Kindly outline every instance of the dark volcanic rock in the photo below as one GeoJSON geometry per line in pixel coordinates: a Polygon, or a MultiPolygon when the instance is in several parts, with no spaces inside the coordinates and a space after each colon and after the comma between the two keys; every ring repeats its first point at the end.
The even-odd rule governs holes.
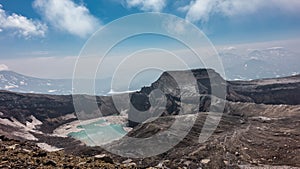
{"type": "Polygon", "coordinates": [[[217,73],[213,70],[209,69],[197,69],[189,71],[176,71],[164,72],[157,81],[153,83],[150,87],[143,87],[140,92],[132,94],[131,99],[132,105],[140,111],[132,109],[129,110],[129,124],[132,128],[151,117],[156,117],[153,115],[145,114],[141,114],[141,111],[147,111],[151,106],[149,99],[152,91],[160,90],[167,99],[167,103],[164,109],[161,113],[163,115],[174,115],[179,114],[183,104],[187,105],[185,107],[192,107],[198,104],[199,108],[188,112],[184,111],[183,114],[190,114],[199,112],[218,111],[218,109],[211,110],[212,106],[211,101],[211,96],[236,102],[249,102],[269,104],[284,104],[293,105],[300,104],[300,76],[296,76],[274,79],[268,79],[249,81],[226,81],[217,73]],[[139,117],[139,121],[134,121],[135,117],[139,117]],[[193,84],[192,79],[196,79],[196,84],[193,84]],[[193,76],[191,79],[189,74],[192,72],[193,76]],[[199,101],[195,101],[195,99],[200,99],[199,101]],[[180,87],[178,83],[182,84],[180,87]]]}
{"type": "Polygon", "coordinates": [[[92,156],[86,157],[81,155],[75,156],[76,155],[67,154],[63,151],[51,152],[46,152],[35,145],[29,142],[22,142],[4,137],[5,136],[0,136],[1,140],[0,141],[0,168],[105,168],[109,169],[122,168],[129,168],[124,165],[115,163],[108,157],[101,159],[92,156]]]}
{"type": "MultiPolygon", "coordinates": [[[[157,101],[153,103],[161,103],[163,99],[166,99],[166,104],[161,106],[161,115],[168,115],[187,114],[196,113],[200,110],[208,110],[210,105],[205,102],[208,100],[203,98],[208,95],[214,94],[220,98],[226,98],[226,82],[219,74],[214,71],[210,69],[195,69],[197,70],[185,71],[176,71],[164,72],[156,82],[152,83],[150,87],[145,87],[141,89],[141,91],[131,96],[131,100],[134,107],[142,107],[136,111],[130,108],[129,113],[129,125],[133,127],[151,117],[158,117],[157,114],[148,116],[148,114],[140,115],[140,112],[148,110],[151,106],[149,99],[154,91],[161,91],[160,96],[152,98],[157,101]],[[192,112],[188,112],[182,109],[184,103],[185,107],[192,107],[190,108],[195,110],[192,112]],[[134,117],[139,117],[140,122],[134,121],[134,117]],[[197,108],[191,108],[196,106],[198,102],[201,106],[197,108]]],[[[229,96],[233,95],[238,98],[243,98],[234,93],[229,96]]]]}
{"type": "Polygon", "coordinates": [[[6,118],[12,120],[10,119],[14,118],[25,125],[27,121],[31,120],[30,116],[34,115],[33,116],[39,120],[42,121],[44,126],[41,126],[41,130],[45,132],[50,132],[57,127],[62,124],[60,121],[54,122],[49,119],[54,119],[69,114],[74,113],[74,110],[72,102],[72,96],[61,96],[47,95],[27,94],[15,93],[4,91],[0,91],[0,107],[2,114],[3,112],[2,118],[6,118]]]}
{"type": "Polygon", "coordinates": [[[300,75],[296,75],[298,76],[293,76],[289,77],[273,79],[256,80],[250,81],[232,81],[228,82],[228,83],[235,92],[246,97],[247,97],[251,98],[253,102],[257,103],[272,104],[282,104],[295,105],[300,104],[300,75]]]}
{"type": "MultiPolygon", "coordinates": [[[[43,123],[40,127],[40,130],[46,133],[51,133],[54,129],[63,124],[76,120],[76,118],[66,119],[62,118],[66,115],[75,113],[72,95],[60,95],[62,96],[54,95],[30,94],[7,92],[9,91],[0,91],[0,112],[1,110],[0,118],[2,118],[10,120],[15,119],[21,123],[26,124],[27,121],[31,123],[32,119],[31,116],[34,116],[35,118],[43,123]]],[[[91,114],[92,115],[80,118],[83,119],[96,118],[94,117],[99,115],[90,113],[100,110],[103,116],[111,115],[119,113],[114,106],[111,97],[104,97],[96,97],[96,107],[81,107],[83,108],[76,111],[86,111],[85,115],[91,114]]],[[[80,95],[76,95],[76,100],[80,100],[81,102],[86,104],[95,100],[95,96],[80,95]]]]}

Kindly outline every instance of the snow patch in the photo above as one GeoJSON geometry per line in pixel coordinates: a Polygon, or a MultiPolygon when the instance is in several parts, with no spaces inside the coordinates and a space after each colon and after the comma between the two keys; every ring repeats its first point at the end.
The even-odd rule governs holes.
{"type": "Polygon", "coordinates": [[[14,123],[7,119],[4,119],[0,118],[0,122],[2,125],[6,125],[14,127],[17,127],[14,123]]]}
{"type": "Polygon", "coordinates": [[[36,126],[40,125],[43,123],[37,119],[33,116],[29,117],[31,118],[32,122],[26,122],[26,125],[23,124],[16,119],[15,118],[11,118],[12,121],[8,120],[9,119],[4,119],[0,118],[0,122],[1,124],[17,128],[21,129],[17,132],[13,132],[12,134],[19,137],[29,140],[38,140],[37,138],[33,136],[30,132],[41,134],[44,134],[41,131],[37,130],[36,131],[36,126]]]}
{"type": "Polygon", "coordinates": [[[75,114],[73,112],[72,114],[68,114],[64,116],[59,117],[61,118],[61,119],[66,121],[72,119],[76,118],[75,114]]]}
{"type": "Polygon", "coordinates": [[[280,50],[285,48],[283,47],[269,47],[271,48],[267,48],[267,50],[280,50]]]}
{"type": "Polygon", "coordinates": [[[36,126],[44,124],[42,122],[37,119],[32,115],[30,117],[32,121],[33,122],[30,122],[26,121],[26,128],[31,131],[36,129],[36,126]]]}
{"type": "Polygon", "coordinates": [[[23,138],[27,140],[38,141],[38,139],[34,136],[31,134],[27,132],[13,132],[12,134],[18,137],[19,137],[23,138]]]}
{"type": "Polygon", "coordinates": [[[20,81],[20,85],[27,85],[27,83],[23,81],[20,81]]]}
{"type": "Polygon", "coordinates": [[[54,146],[48,145],[50,144],[42,143],[37,143],[37,146],[44,150],[48,152],[53,152],[62,150],[64,148],[58,148],[54,146]]]}
{"type": "Polygon", "coordinates": [[[140,90],[134,90],[120,91],[114,91],[112,88],[107,94],[107,95],[111,95],[118,94],[130,93],[135,92],[140,90]]]}
{"type": "Polygon", "coordinates": [[[57,90],[48,90],[49,93],[57,92],[57,90]]]}
{"type": "Polygon", "coordinates": [[[5,89],[9,89],[18,88],[18,85],[5,85],[5,89]]]}

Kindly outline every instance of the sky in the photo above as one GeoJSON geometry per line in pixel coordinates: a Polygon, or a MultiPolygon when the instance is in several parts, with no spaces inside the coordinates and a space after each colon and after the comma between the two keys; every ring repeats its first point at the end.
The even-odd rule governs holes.
{"type": "MultiPolygon", "coordinates": [[[[283,45],[288,41],[294,41],[300,38],[300,0],[294,0],[222,0],[21,0],[0,0],[0,70],[9,69],[25,74],[38,77],[53,78],[69,78],[72,74],[73,67],[77,56],[86,42],[93,33],[107,24],[117,19],[131,14],[147,12],[160,12],[174,15],[184,19],[194,24],[203,31],[215,46],[225,47],[236,46],[244,44],[252,44],[270,42],[270,45],[281,41],[283,45]]],[[[142,20],[140,24],[144,24],[142,20]]]]}

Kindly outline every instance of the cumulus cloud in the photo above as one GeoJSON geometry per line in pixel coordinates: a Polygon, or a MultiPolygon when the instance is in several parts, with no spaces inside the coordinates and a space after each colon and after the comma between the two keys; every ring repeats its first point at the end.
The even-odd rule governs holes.
{"type": "Polygon", "coordinates": [[[4,64],[0,64],[0,71],[7,70],[8,70],[8,66],[4,64]]]}
{"type": "Polygon", "coordinates": [[[85,37],[90,34],[94,32],[100,25],[99,20],[96,19],[85,6],[76,4],[71,0],[34,0],[33,6],[43,15],[47,22],[48,22],[54,27],[60,30],[65,31],[76,36],[85,37]]]}
{"type": "Polygon", "coordinates": [[[264,9],[272,9],[272,8],[285,13],[299,13],[300,4],[300,0],[288,0],[290,1],[282,0],[253,0],[249,1],[243,0],[193,0],[189,5],[178,8],[181,11],[187,11],[186,17],[189,21],[194,22],[198,21],[205,22],[209,20],[210,15],[217,13],[221,14],[227,17],[236,16],[242,14],[251,14],[260,11],[264,9]]]}
{"type": "Polygon", "coordinates": [[[162,26],[163,26],[163,28],[167,30],[170,34],[182,35],[186,33],[186,31],[189,31],[187,27],[187,24],[185,20],[183,20],[176,18],[171,18],[173,19],[169,19],[164,22],[162,26]]]}
{"type": "Polygon", "coordinates": [[[1,32],[5,30],[12,31],[16,34],[20,36],[22,36],[26,38],[29,38],[33,36],[45,36],[45,34],[47,30],[47,28],[46,24],[42,23],[39,21],[33,20],[28,18],[24,16],[13,13],[10,15],[4,10],[2,5],[0,3],[0,32],[1,32]]]}
{"type": "Polygon", "coordinates": [[[163,10],[163,9],[166,5],[166,0],[125,0],[126,5],[130,8],[134,7],[138,8],[143,11],[151,11],[158,12],[163,10]]]}
{"type": "Polygon", "coordinates": [[[210,11],[212,11],[215,4],[215,1],[211,0],[195,0],[197,1],[192,1],[190,5],[184,9],[188,10],[187,13],[186,17],[189,21],[194,22],[200,20],[204,21],[204,22],[208,20],[210,11]]]}

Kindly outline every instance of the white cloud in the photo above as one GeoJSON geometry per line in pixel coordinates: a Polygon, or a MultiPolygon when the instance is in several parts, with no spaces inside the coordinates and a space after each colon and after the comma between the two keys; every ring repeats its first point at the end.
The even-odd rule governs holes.
{"type": "Polygon", "coordinates": [[[228,47],[223,47],[222,50],[227,51],[232,51],[238,49],[236,47],[232,46],[226,46],[228,47]]]}
{"type": "Polygon", "coordinates": [[[91,15],[89,11],[85,6],[76,4],[71,0],[35,0],[33,4],[34,7],[40,11],[45,18],[51,25],[60,30],[69,32],[71,34],[82,37],[85,37],[90,34],[97,30],[100,25],[99,21],[92,15],[91,15]]]}
{"type": "Polygon", "coordinates": [[[4,64],[0,64],[0,71],[7,70],[8,70],[8,66],[4,64]]]}
{"type": "Polygon", "coordinates": [[[181,19],[175,18],[171,18],[173,19],[169,19],[164,22],[162,26],[163,26],[163,28],[167,30],[168,33],[178,35],[183,35],[187,32],[185,31],[189,31],[186,21],[181,19]]]}
{"type": "Polygon", "coordinates": [[[192,22],[198,22],[196,21],[207,22],[209,19],[210,15],[217,13],[221,14],[227,17],[242,15],[246,14],[250,14],[261,11],[265,9],[271,9],[285,13],[289,14],[292,13],[299,13],[300,4],[300,0],[288,0],[290,1],[282,0],[253,0],[249,1],[245,0],[193,0],[189,5],[181,7],[177,10],[183,11],[187,11],[186,18],[187,19],[192,22]]]}
{"type": "Polygon", "coordinates": [[[6,11],[1,7],[3,7],[0,3],[0,32],[5,31],[3,30],[8,30],[12,31],[16,34],[20,36],[22,36],[26,38],[29,38],[33,36],[45,36],[45,34],[47,30],[47,26],[39,21],[36,21],[28,18],[24,16],[20,15],[14,13],[10,15],[6,13],[6,11]]]}
{"type": "Polygon", "coordinates": [[[166,0],[125,0],[126,5],[130,8],[132,7],[136,7],[143,11],[151,11],[158,12],[163,10],[163,9],[166,5],[166,0]]]}
{"type": "Polygon", "coordinates": [[[200,20],[204,22],[206,22],[208,20],[210,11],[212,11],[214,4],[215,6],[215,1],[213,0],[196,0],[198,1],[193,1],[190,3],[186,17],[188,21],[194,22],[200,20]]]}

